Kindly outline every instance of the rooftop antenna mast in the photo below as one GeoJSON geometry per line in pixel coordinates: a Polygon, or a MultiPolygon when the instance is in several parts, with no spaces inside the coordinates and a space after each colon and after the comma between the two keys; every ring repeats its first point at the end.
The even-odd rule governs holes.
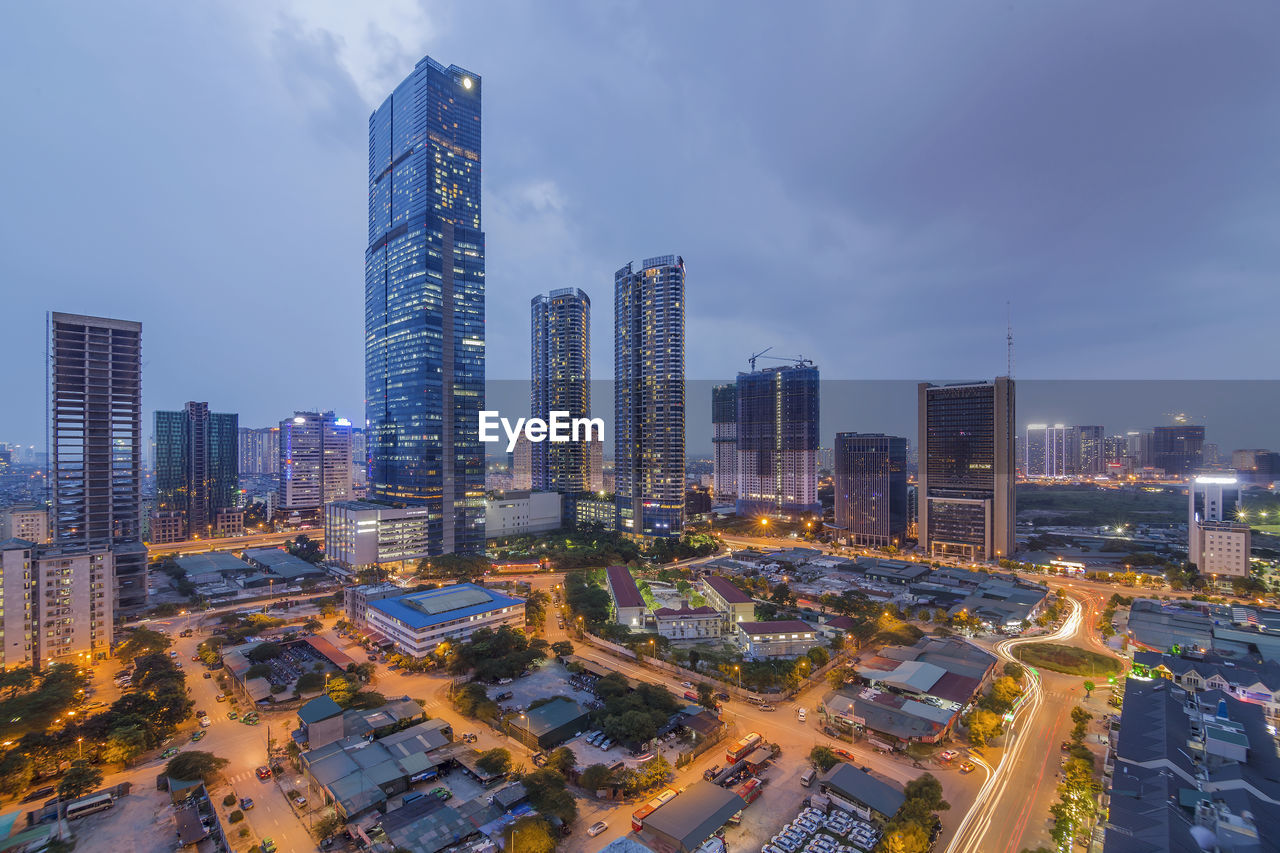
{"type": "Polygon", "coordinates": [[[1011,379],[1013,375],[1014,349],[1011,319],[1011,305],[1008,300],[1006,303],[1007,317],[1007,333],[1006,337],[1007,345],[1007,376],[1011,379]]]}

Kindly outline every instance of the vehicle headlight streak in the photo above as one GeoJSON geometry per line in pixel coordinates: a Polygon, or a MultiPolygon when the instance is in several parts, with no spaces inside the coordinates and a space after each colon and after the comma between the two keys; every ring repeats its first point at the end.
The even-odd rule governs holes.
{"type": "MultiPolygon", "coordinates": [[[[1020,700],[1011,711],[1012,720],[1004,723],[1005,748],[1000,760],[994,768],[974,755],[970,758],[989,772],[987,778],[947,848],[945,853],[982,853],[991,847],[984,843],[987,830],[1006,793],[1012,774],[1026,749],[1049,748],[1049,744],[1028,741],[1020,737],[1020,725],[1024,718],[1036,716],[1044,700],[1040,676],[1036,669],[1024,664],[1027,680],[1027,687],[1020,700]]],[[[1076,598],[1068,598],[1072,610],[1060,628],[1051,635],[1008,639],[997,643],[994,649],[999,658],[1011,662],[1019,662],[1012,652],[1015,647],[1026,643],[1065,640],[1075,635],[1081,626],[1083,609],[1076,598]]],[[[1020,800],[1027,792],[1016,792],[1020,800]]]]}

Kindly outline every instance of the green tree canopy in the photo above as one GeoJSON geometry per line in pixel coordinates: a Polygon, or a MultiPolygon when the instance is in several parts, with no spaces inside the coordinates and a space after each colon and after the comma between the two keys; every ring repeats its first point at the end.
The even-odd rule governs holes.
{"type": "Polygon", "coordinates": [[[210,752],[191,750],[182,752],[170,759],[165,767],[165,773],[170,777],[184,781],[202,781],[207,785],[212,785],[219,779],[223,768],[229,763],[227,759],[219,757],[210,752]]]}
{"type": "Polygon", "coordinates": [[[62,776],[58,785],[58,795],[62,800],[74,799],[82,796],[92,791],[103,782],[103,772],[83,759],[72,762],[71,766],[62,776]]]}

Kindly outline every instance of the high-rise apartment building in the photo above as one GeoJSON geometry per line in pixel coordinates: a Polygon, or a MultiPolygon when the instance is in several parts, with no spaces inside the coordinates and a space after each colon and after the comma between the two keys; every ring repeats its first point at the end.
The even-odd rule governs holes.
{"type": "Polygon", "coordinates": [[[51,521],[54,541],[64,552],[108,548],[112,549],[114,611],[130,612],[147,605],[147,549],[142,543],[141,471],[142,451],[141,420],[141,323],[53,312],[49,315],[50,351],[49,367],[51,474],[53,493],[51,521]]]}
{"type": "Polygon", "coordinates": [[[835,524],[851,544],[869,546],[899,546],[907,534],[910,522],[909,517],[906,466],[907,438],[878,434],[837,433],[834,450],[835,524]]]}
{"type": "MultiPolygon", "coordinates": [[[[531,299],[531,416],[549,422],[551,412],[567,412],[570,419],[590,417],[590,298],[580,289],[564,288],[531,299]]],[[[588,490],[590,477],[590,442],[557,442],[543,441],[532,445],[532,485],[535,490],[574,493],[588,490]]]]}
{"type": "Polygon", "coordinates": [[[1044,477],[1054,478],[1067,476],[1068,472],[1068,462],[1072,455],[1069,450],[1069,428],[1062,424],[1029,424],[1026,431],[1024,459],[1024,471],[1027,477],[1039,478],[1044,477]]]}
{"type": "Polygon", "coordinates": [[[432,508],[432,554],[481,550],[484,544],[484,447],[479,438],[479,413],[484,404],[485,361],[484,295],[485,245],[481,221],[481,77],[456,66],[444,67],[427,56],[369,118],[368,229],[365,259],[366,363],[366,436],[369,460],[368,494],[372,499],[432,508]]]}
{"type": "Polygon", "coordinates": [[[817,461],[819,422],[819,370],[811,364],[797,364],[766,368],[748,373],[739,373],[737,379],[737,456],[738,466],[736,512],[743,516],[760,515],[795,516],[805,513],[821,513],[821,505],[817,496],[817,461]]]}
{"type": "Polygon", "coordinates": [[[351,424],[347,419],[337,417],[331,412],[296,412],[294,417],[280,422],[280,478],[278,492],[277,512],[287,514],[297,513],[318,515],[325,503],[347,500],[352,497],[351,424]]]}
{"type": "Polygon", "coordinates": [[[1155,426],[1151,440],[1151,466],[1164,471],[1168,477],[1186,477],[1203,464],[1202,454],[1205,436],[1205,427],[1196,425],[1155,426]]]}
{"type": "Polygon", "coordinates": [[[517,439],[515,447],[511,454],[511,469],[512,489],[525,491],[532,490],[533,476],[533,444],[522,431],[517,439]]]}
{"type": "Polygon", "coordinates": [[[46,507],[32,503],[19,503],[0,509],[0,541],[14,538],[45,545],[50,541],[49,514],[46,507]]]}
{"type": "Polygon", "coordinates": [[[1072,428],[1072,434],[1069,441],[1073,454],[1070,473],[1087,477],[1103,474],[1106,469],[1106,439],[1102,425],[1077,425],[1072,428]]]}
{"type": "Polygon", "coordinates": [[[105,545],[61,547],[40,545],[17,538],[0,541],[0,666],[6,669],[23,666],[39,668],[60,662],[84,665],[110,654],[114,620],[112,551],[105,545]]]}
{"type": "Polygon", "coordinates": [[[161,512],[180,512],[183,520],[183,533],[187,538],[212,536],[220,511],[236,508],[238,487],[239,437],[238,414],[210,412],[206,402],[188,402],[182,411],[155,411],[156,463],[155,473],[157,510],[161,512]]]}
{"type": "Polygon", "coordinates": [[[629,263],[615,273],[615,490],[619,531],[644,536],[678,536],[683,528],[685,492],[685,267],[682,257],[669,255],[646,259],[638,271],[629,263]]]}
{"type": "Polygon", "coordinates": [[[730,383],[713,387],[712,391],[713,465],[713,494],[716,499],[736,498],[738,491],[737,481],[738,471],[737,442],[737,384],[730,383]]]}
{"type": "Polygon", "coordinates": [[[241,475],[274,475],[279,473],[280,443],[280,430],[278,426],[262,428],[239,428],[239,457],[238,470],[241,475]]]}
{"type": "Polygon", "coordinates": [[[998,377],[994,381],[940,386],[927,383],[918,385],[919,427],[919,542],[929,554],[955,555],[974,560],[990,560],[1009,557],[1015,549],[1014,523],[1015,385],[1011,378],[998,377]]]}
{"type": "Polygon", "coordinates": [[[599,494],[605,490],[604,467],[604,445],[603,438],[593,438],[588,444],[588,490],[599,494]]]}

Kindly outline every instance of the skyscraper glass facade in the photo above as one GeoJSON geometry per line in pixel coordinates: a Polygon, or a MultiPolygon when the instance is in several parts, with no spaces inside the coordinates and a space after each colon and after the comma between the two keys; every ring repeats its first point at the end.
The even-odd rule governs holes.
{"type": "Polygon", "coordinates": [[[176,511],[183,514],[184,534],[188,537],[209,535],[219,511],[235,507],[238,487],[238,414],[210,413],[206,402],[188,402],[182,411],[156,411],[155,418],[156,462],[155,466],[157,509],[163,512],[176,511]]]}
{"type": "Polygon", "coordinates": [[[814,366],[786,365],[737,375],[737,428],[738,494],[736,508],[739,515],[767,514],[788,516],[822,512],[817,495],[817,461],[819,426],[819,370],[814,366]]]}
{"type": "Polygon", "coordinates": [[[446,68],[428,57],[424,58],[369,119],[368,247],[366,253],[366,428],[369,495],[374,499],[430,507],[432,554],[480,550],[484,542],[484,457],[477,421],[484,402],[484,235],[481,229],[481,77],[456,66],[446,68]]]}
{"type": "Polygon", "coordinates": [[[678,536],[683,528],[685,489],[685,268],[683,258],[669,255],[647,259],[638,271],[630,263],[615,273],[615,494],[619,531],[646,536],[678,536]]]}
{"type": "MultiPolygon", "coordinates": [[[[590,416],[590,299],[582,290],[566,288],[554,290],[548,295],[534,297],[531,302],[531,416],[549,421],[551,411],[567,412],[570,419],[590,416]]],[[[580,492],[590,489],[590,446],[588,442],[544,442],[531,445],[532,485],[534,489],[564,493],[580,492]]]]}
{"type": "Polygon", "coordinates": [[[834,451],[835,523],[851,544],[873,546],[898,546],[906,536],[909,524],[906,466],[907,442],[906,438],[879,434],[837,433],[834,451]]]}
{"type": "Polygon", "coordinates": [[[712,390],[712,406],[714,493],[717,498],[736,497],[738,491],[737,482],[737,386],[733,382],[725,385],[714,386],[712,390]]]}

